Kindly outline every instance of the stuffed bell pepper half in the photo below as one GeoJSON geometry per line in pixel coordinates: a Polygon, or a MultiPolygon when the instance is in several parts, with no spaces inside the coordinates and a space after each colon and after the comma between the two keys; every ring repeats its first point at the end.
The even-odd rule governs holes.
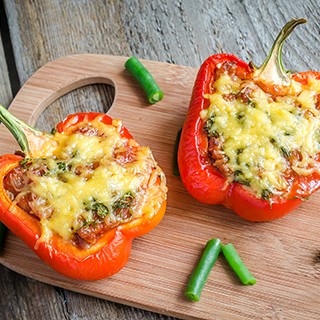
{"type": "Polygon", "coordinates": [[[297,25],[307,22],[303,19],[294,19],[286,24],[276,40],[268,57],[261,67],[256,68],[252,63],[248,64],[231,54],[217,54],[210,57],[200,67],[194,86],[188,113],[182,130],[178,153],[178,163],[181,178],[187,190],[195,199],[207,204],[223,204],[245,219],[253,221],[267,221],[282,217],[297,207],[320,187],[320,73],[313,71],[298,73],[292,73],[285,70],[282,61],[282,47],[286,38],[297,25]]]}
{"type": "Polygon", "coordinates": [[[133,239],[145,234],[154,228],[162,219],[166,208],[166,195],[167,191],[165,175],[154,159],[149,147],[139,145],[120,121],[99,113],[80,113],[71,115],[57,125],[51,134],[42,133],[30,127],[9,113],[5,108],[1,107],[1,120],[16,138],[23,152],[12,155],[4,155],[0,157],[0,221],[19,237],[44,261],[61,274],[71,278],[85,280],[96,280],[111,276],[119,271],[128,261],[133,239]]]}

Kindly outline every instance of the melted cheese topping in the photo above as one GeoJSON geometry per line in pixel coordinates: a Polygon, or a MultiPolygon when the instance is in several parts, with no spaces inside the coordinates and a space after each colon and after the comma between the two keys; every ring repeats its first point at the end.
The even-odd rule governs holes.
{"type": "Polygon", "coordinates": [[[99,204],[107,213],[103,223],[111,226],[115,226],[146,214],[151,217],[158,212],[162,203],[165,199],[167,191],[164,174],[155,161],[149,148],[139,145],[132,139],[123,138],[120,133],[121,127],[121,122],[117,120],[111,125],[106,125],[98,121],[92,121],[88,126],[97,130],[98,134],[94,135],[86,134],[76,131],[70,134],[56,133],[53,137],[56,143],[56,148],[43,159],[34,160],[34,164],[29,169],[27,173],[29,178],[32,182],[30,186],[32,193],[36,195],[37,201],[46,204],[40,209],[44,212],[47,208],[51,213],[47,218],[44,214],[40,219],[42,227],[42,235],[40,241],[47,241],[50,237],[52,232],[60,235],[63,239],[68,240],[72,238],[75,232],[85,224],[94,221],[94,213],[88,209],[89,204],[99,204]],[[130,209],[134,213],[128,217],[119,217],[113,207],[128,194],[133,195],[135,200],[130,209]],[[45,167],[45,174],[39,174],[41,167],[45,167]],[[126,152],[130,152],[130,160],[125,158],[126,152]]]}
{"type": "Polygon", "coordinates": [[[236,181],[248,186],[257,196],[264,197],[273,194],[282,194],[290,189],[290,182],[286,176],[289,170],[293,170],[299,175],[308,175],[315,170],[319,170],[319,165],[315,158],[320,151],[320,118],[319,111],[316,107],[318,96],[320,92],[320,81],[313,78],[309,78],[307,86],[293,81],[292,85],[297,93],[293,96],[273,97],[264,91],[251,80],[242,80],[224,73],[214,84],[214,93],[206,96],[210,101],[209,108],[201,112],[201,117],[208,126],[208,134],[214,134],[222,143],[223,148],[222,152],[226,156],[228,169],[232,172],[228,176],[229,182],[236,181]],[[245,98],[239,98],[244,92],[248,93],[245,98]],[[297,152],[299,156],[293,157],[297,152]]]}

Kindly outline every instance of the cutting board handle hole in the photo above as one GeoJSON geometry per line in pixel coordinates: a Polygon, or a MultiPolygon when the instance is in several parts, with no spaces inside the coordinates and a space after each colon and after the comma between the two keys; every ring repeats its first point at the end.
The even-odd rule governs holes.
{"type": "Polygon", "coordinates": [[[79,87],[69,92],[58,98],[44,109],[38,117],[34,126],[40,130],[50,132],[52,128],[45,119],[50,119],[49,123],[58,123],[71,113],[80,112],[88,112],[92,111],[104,113],[108,112],[114,101],[115,97],[115,87],[110,84],[100,83],[98,84],[91,84],[79,87]]]}

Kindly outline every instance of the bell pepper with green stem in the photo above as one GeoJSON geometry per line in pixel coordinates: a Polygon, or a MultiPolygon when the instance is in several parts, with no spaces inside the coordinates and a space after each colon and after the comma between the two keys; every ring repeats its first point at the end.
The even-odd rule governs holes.
{"type": "Polygon", "coordinates": [[[37,131],[16,118],[1,106],[0,111],[0,118],[15,137],[24,155],[0,155],[0,220],[15,234],[20,238],[45,262],[58,272],[67,277],[83,280],[96,280],[111,276],[120,270],[128,261],[133,239],[141,236],[152,230],[163,218],[166,206],[166,195],[165,176],[152,157],[150,149],[139,145],[119,120],[114,120],[105,114],[95,113],[80,113],[71,115],[57,125],[54,134],[48,134],[37,131]],[[142,158],[147,161],[134,169],[148,168],[137,177],[130,175],[130,181],[125,180],[126,174],[142,158]],[[128,187],[120,194],[118,190],[122,190],[123,186],[128,187]],[[106,174],[110,181],[104,179],[106,174]],[[115,170],[111,175],[109,170],[115,170]]]}
{"type": "Polygon", "coordinates": [[[198,201],[208,204],[223,204],[245,219],[253,221],[267,221],[282,217],[297,207],[320,187],[320,151],[318,142],[320,129],[320,73],[313,71],[297,73],[291,73],[285,70],[282,63],[282,47],[285,40],[296,26],[307,21],[303,19],[294,19],[286,24],[277,38],[268,57],[261,67],[256,68],[252,63],[248,64],[231,54],[216,54],[210,57],[201,65],[196,78],[188,111],[182,130],[178,153],[178,163],[181,178],[188,192],[198,201]]]}

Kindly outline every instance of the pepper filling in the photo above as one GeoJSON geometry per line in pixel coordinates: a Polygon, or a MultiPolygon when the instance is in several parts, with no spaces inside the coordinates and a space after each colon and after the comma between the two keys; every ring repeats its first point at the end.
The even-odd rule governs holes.
{"type": "Polygon", "coordinates": [[[270,200],[272,196],[283,196],[290,193],[296,176],[307,176],[315,172],[319,172],[320,132],[320,81],[310,76],[305,85],[293,80],[290,85],[283,90],[278,91],[261,84],[258,80],[253,78],[253,74],[247,74],[238,69],[236,63],[227,62],[218,66],[215,72],[215,79],[210,93],[205,96],[210,102],[209,107],[201,111],[200,116],[204,123],[203,129],[208,139],[208,158],[211,164],[215,167],[227,178],[230,183],[237,182],[248,188],[259,198],[270,200]]]}
{"type": "Polygon", "coordinates": [[[94,244],[107,231],[119,225],[140,217],[145,214],[150,218],[157,213],[166,196],[165,176],[155,161],[149,148],[138,145],[135,140],[126,138],[121,135],[121,122],[117,120],[113,121],[112,125],[107,125],[97,120],[91,122],[78,124],[71,133],[54,133],[53,138],[56,142],[56,148],[42,158],[32,159],[26,158],[4,178],[4,186],[11,200],[24,210],[38,219],[42,227],[42,233],[39,241],[49,241],[52,233],[56,234],[80,248],[87,248],[94,244]]]}

